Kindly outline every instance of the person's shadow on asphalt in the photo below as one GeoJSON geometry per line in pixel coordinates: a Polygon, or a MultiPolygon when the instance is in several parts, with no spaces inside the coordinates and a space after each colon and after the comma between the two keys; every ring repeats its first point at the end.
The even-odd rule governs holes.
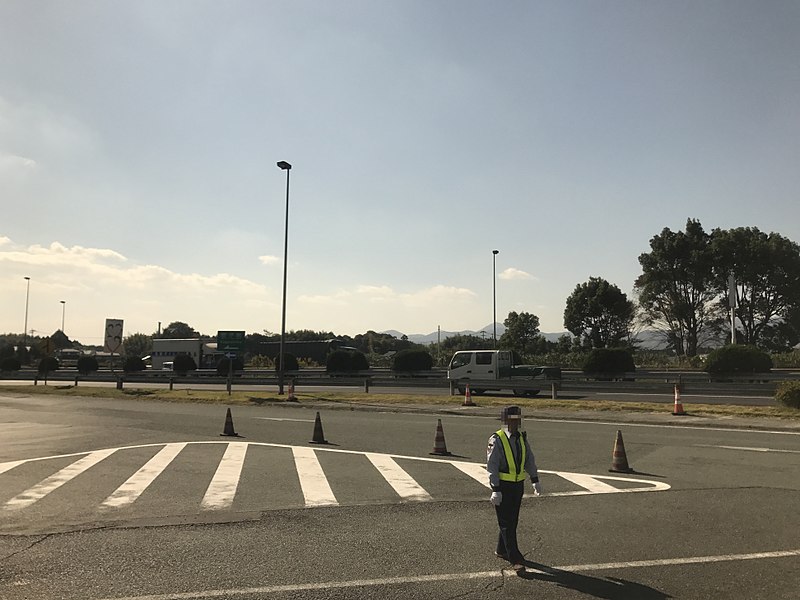
{"type": "Polygon", "coordinates": [[[525,561],[525,566],[536,571],[525,570],[517,573],[518,577],[528,580],[536,580],[553,583],[561,587],[572,589],[592,597],[610,600],[664,600],[672,597],[667,594],[648,586],[618,578],[596,578],[569,571],[561,570],[530,561],[525,561]]]}

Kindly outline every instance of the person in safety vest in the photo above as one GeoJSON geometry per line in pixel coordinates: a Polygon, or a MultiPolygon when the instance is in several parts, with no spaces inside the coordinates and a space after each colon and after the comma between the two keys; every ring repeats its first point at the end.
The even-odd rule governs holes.
{"type": "Polygon", "coordinates": [[[502,409],[501,416],[502,427],[489,438],[487,452],[487,468],[491,490],[491,502],[495,507],[499,531],[497,546],[495,555],[509,561],[515,570],[524,570],[524,557],[519,549],[517,541],[517,528],[526,475],[530,475],[535,495],[540,495],[542,491],[534,456],[525,432],[519,430],[522,418],[520,406],[509,406],[502,409]]]}

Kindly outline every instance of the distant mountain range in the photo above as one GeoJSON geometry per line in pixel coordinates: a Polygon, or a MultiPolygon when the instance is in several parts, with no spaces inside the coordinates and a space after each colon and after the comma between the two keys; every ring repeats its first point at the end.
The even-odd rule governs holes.
{"type": "MultiPolygon", "coordinates": [[[[494,331],[492,323],[478,330],[444,331],[427,334],[407,334],[394,330],[389,330],[381,332],[399,338],[406,334],[409,341],[420,344],[428,344],[437,342],[440,335],[442,340],[457,335],[471,335],[488,339],[492,338],[494,331]]],[[[541,333],[547,340],[556,342],[561,335],[567,334],[572,335],[566,331],[559,333],[541,333]]],[[[496,328],[498,339],[502,336],[506,329],[503,324],[497,323],[496,328]]]]}
{"type": "MultiPolygon", "coordinates": [[[[476,330],[446,331],[434,332],[427,334],[408,334],[395,330],[388,330],[381,332],[400,339],[403,335],[407,335],[408,340],[415,343],[426,345],[437,342],[440,335],[442,340],[457,335],[473,335],[491,340],[494,331],[492,323],[480,329],[476,330]]],[[[641,331],[637,336],[641,348],[654,349],[664,348],[663,338],[657,331],[641,331]]],[[[540,332],[548,341],[555,342],[563,335],[573,335],[567,331],[552,333],[540,332]]],[[[498,339],[505,331],[505,325],[497,323],[497,333],[498,339]]]]}

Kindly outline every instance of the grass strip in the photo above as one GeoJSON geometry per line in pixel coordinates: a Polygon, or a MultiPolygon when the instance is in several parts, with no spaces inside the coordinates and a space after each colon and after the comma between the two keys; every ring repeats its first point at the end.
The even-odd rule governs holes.
{"type": "MultiPolygon", "coordinates": [[[[271,392],[233,391],[230,395],[225,391],[199,390],[193,389],[165,390],[150,388],[131,388],[120,390],[104,387],[61,385],[16,385],[12,386],[0,386],[0,392],[19,395],[58,395],[62,396],[140,400],[238,405],[292,404],[286,396],[271,392]]],[[[478,407],[500,407],[512,403],[534,410],[556,410],[568,412],[582,411],[640,413],[664,413],[669,410],[671,403],[639,402],[582,399],[516,398],[483,395],[472,399],[478,407]]],[[[412,394],[389,394],[354,392],[326,392],[318,394],[302,393],[296,394],[297,402],[304,404],[319,402],[377,407],[392,407],[396,408],[420,406],[447,407],[460,407],[463,401],[460,396],[412,394]]],[[[754,418],[774,418],[800,421],[800,410],[779,405],[771,406],[758,406],[695,404],[684,403],[684,407],[690,415],[703,416],[720,416],[754,418]]]]}

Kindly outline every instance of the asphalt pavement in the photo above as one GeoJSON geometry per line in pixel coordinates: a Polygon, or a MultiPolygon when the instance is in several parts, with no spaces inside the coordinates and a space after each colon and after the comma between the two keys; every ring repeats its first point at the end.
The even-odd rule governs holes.
{"type": "Polygon", "coordinates": [[[531,564],[520,577],[492,555],[496,533],[493,510],[479,472],[489,434],[498,426],[496,408],[449,406],[350,406],[310,403],[231,407],[237,437],[222,437],[227,406],[1,394],[0,405],[0,598],[162,599],[195,598],[670,598],[795,598],[800,557],[796,500],[800,486],[800,429],[795,421],[717,418],[663,414],[536,411],[525,417],[546,495],[524,499],[520,530],[521,546],[531,564]],[[621,430],[632,473],[609,473],[616,431],[621,430]],[[441,420],[449,455],[434,455],[437,421],[441,420]],[[328,444],[311,444],[317,412],[328,444]]]}

